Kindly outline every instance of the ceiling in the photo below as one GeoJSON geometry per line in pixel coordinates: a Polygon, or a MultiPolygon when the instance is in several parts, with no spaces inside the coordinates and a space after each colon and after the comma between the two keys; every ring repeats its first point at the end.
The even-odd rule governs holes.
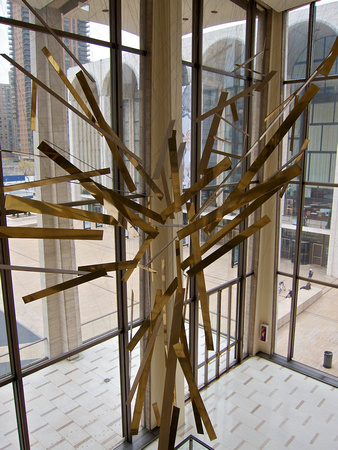
{"type": "MultiPolygon", "coordinates": [[[[78,19],[100,23],[108,24],[109,17],[108,12],[109,4],[109,0],[28,0],[31,6],[38,10],[48,5],[52,7],[60,9],[66,16],[78,19]]],[[[219,24],[228,23],[244,19],[243,10],[229,0],[204,0],[204,27],[214,26],[219,24]]],[[[132,33],[138,34],[136,28],[138,23],[139,7],[140,0],[122,0],[123,29],[132,33]]],[[[309,1],[301,0],[264,0],[263,5],[279,12],[309,3],[309,1]]],[[[182,0],[182,21],[183,34],[191,33],[191,21],[192,19],[191,0],[182,0]]],[[[13,0],[17,3],[21,3],[21,0],[13,0]]],[[[241,0],[241,2],[245,4],[245,0],[241,0]]]]}

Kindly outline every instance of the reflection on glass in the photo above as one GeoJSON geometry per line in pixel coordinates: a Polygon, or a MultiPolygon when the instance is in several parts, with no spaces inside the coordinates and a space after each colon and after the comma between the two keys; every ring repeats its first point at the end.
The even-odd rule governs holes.
{"type": "MultiPolygon", "coordinates": [[[[207,66],[212,67],[230,72],[236,68],[236,64],[242,64],[245,60],[246,16],[246,11],[230,1],[217,2],[217,7],[210,9],[211,4],[205,4],[203,19],[203,64],[207,66]]],[[[243,74],[243,68],[237,72],[243,74]]]]}
{"type": "Polygon", "coordinates": [[[122,45],[130,47],[140,49],[140,0],[125,0],[121,2],[122,10],[122,45]]]}
{"type": "Polygon", "coordinates": [[[69,360],[65,360],[24,378],[24,388],[27,401],[27,417],[31,443],[36,443],[45,449],[55,445],[76,447],[83,445],[96,445],[92,442],[114,449],[122,440],[120,405],[119,379],[118,348],[117,338],[94,347],[69,360]]]}
{"type": "Polygon", "coordinates": [[[182,2],[182,57],[183,61],[187,61],[191,62],[192,58],[192,0],[189,0],[182,2]]]}
{"type": "Polygon", "coordinates": [[[301,79],[306,77],[306,61],[307,51],[306,53],[308,38],[308,26],[309,6],[304,6],[291,11],[286,15],[287,20],[286,27],[286,53],[287,57],[286,62],[286,74],[285,72],[286,79],[301,79]]]}
{"type": "Polygon", "coordinates": [[[337,289],[333,288],[329,288],[310,282],[299,282],[300,288],[298,296],[298,311],[296,327],[294,359],[300,362],[335,376],[338,376],[338,369],[337,364],[333,364],[331,368],[327,368],[323,367],[324,359],[324,352],[328,351],[337,356],[338,349],[337,328],[338,314],[337,301],[337,289]],[[308,283],[310,284],[310,289],[305,288],[308,283]]]}
{"type": "Polygon", "coordinates": [[[338,129],[337,100],[338,84],[336,80],[332,80],[318,83],[320,89],[310,105],[309,112],[309,121],[308,136],[310,141],[307,154],[307,163],[306,180],[312,182],[334,183],[336,178],[337,150],[338,129]]]}
{"type": "Polygon", "coordinates": [[[292,287],[292,278],[287,277],[283,275],[278,275],[277,298],[277,306],[276,329],[275,350],[274,348],[275,353],[286,357],[287,355],[289,328],[290,320],[291,304],[293,296],[292,287]]]}
{"type": "Polygon", "coordinates": [[[296,232],[297,222],[298,220],[297,215],[298,193],[298,185],[290,183],[281,201],[281,232],[280,251],[279,270],[288,273],[292,273],[295,253],[296,232]]]}
{"type": "MultiPolygon", "coordinates": [[[[321,62],[328,54],[332,47],[337,36],[337,27],[338,23],[336,14],[337,8],[337,1],[333,0],[324,0],[316,4],[315,23],[315,32],[313,50],[313,70],[316,69],[321,62]]],[[[338,64],[337,59],[331,70],[330,75],[334,75],[338,74],[338,64]]]]}

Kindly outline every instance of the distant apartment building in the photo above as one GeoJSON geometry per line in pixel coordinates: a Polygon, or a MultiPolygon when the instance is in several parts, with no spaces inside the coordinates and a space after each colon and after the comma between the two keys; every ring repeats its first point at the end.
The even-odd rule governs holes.
{"type": "MultiPolygon", "coordinates": [[[[31,80],[21,72],[15,68],[11,66],[9,78],[11,97],[11,113],[12,129],[17,128],[17,139],[16,146],[18,151],[24,154],[33,154],[34,150],[33,145],[33,133],[30,129],[31,93],[31,80]]],[[[10,27],[8,32],[9,44],[9,56],[31,73],[31,57],[32,51],[31,46],[32,40],[34,35],[28,29],[16,27],[10,27]]],[[[66,38],[65,43],[77,57],[81,63],[85,63],[89,62],[89,44],[85,42],[73,40],[66,38]]],[[[29,10],[19,4],[12,1],[7,1],[7,13],[8,17],[18,21],[27,22],[31,21],[29,10]]],[[[63,18],[63,29],[68,32],[77,34],[87,36],[89,32],[89,25],[87,22],[73,19],[63,18]]],[[[73,61],[68,53],[64,52],[64,69],[66,70],[73,65],[73,61]]]]}

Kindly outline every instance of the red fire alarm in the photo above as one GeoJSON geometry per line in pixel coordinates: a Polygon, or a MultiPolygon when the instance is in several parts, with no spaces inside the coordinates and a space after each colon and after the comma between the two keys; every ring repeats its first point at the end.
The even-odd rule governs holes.
{"type": "Polygon", "coordinates": [[[260,327],[260,340],[264,342],[267,342],[268,340],[268,332],[269,326],[266,324],[261,324],[260,327]]]}

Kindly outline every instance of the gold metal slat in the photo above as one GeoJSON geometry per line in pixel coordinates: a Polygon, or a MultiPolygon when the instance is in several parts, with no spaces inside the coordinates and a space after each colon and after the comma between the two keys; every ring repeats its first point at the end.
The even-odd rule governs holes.
{"type": "MultiPolygon", "coordinates": [[[[196,276],[201,307],[204,330],[205,334],[205,338],[207,350],[211,351],[214,349],[213,342],[208,299],[206,287],[205,279],[203,271],[199,271],[196,276]]],[[[194,260],[195,265],[201,261],[201,255],[199,237],[199,232],[197,231],[190,235],[192,249],[192,253],[194,260]]],[[[195,214],[195,209],[193,203],[187,203],[187,209],[189,222],[192,223],[192,219],[195,214]]]]}
{"type": "Polygon", "coordinates": [[[25,303],[28,303],[38,299],[46,297],[53,294],[58,293],[71,288],[85,283],[101,277],[107,275],[106,270],[98,270],[100,271],[93,272],[73,279],[47,288],[36,292],[32,294],[22,297],[25,303]]]}
{"type": "Polygon", "coordinates": [[[256,222],[224,245],[200,262],[192,267],[187,273],[190,278],[203,270],[222,256],[245,240],[252,235],[271,222],[268,216],[265,216],[256,222]]]}
{"type": "Polygon", "coordinates": [[[102,240],[103,234],[103,230],[80,230],[57,228],[42,228],[20,227],[14,227],[0,226],[0,237],[7,238],[24,238],[35,239],[65,239],[88,240],[102,240]]]}
{"type": "Polygon", "coordinates": [[[110,169],[108,168],[100,169],[71,175],[67,175],[45,179],[36,180],[34,181],[15,184],[7,186],[3,186],[3,189],[0,188],[0,192],[10,192],[19,190],[26,189],[33,187],[38,187],[67,182],[74,180],[79,180],[94,176],[106,175],[110,173],[110,169]]]}
{"type": "Polygon", "coordinates": [[[36,82],[32,80],[32,84],[31,103],[31,111],[30,126],[30,130],[35,131],[36,123],[36,113],[37,93],[37,86],[36,82]]]}
{"type": "MultiPolygon", "coordinates": [[[[216,134],[221,120],[219,115],[215,115],[213,118],[207,138],[201,158],[198,169],[198,174],[202,174],[205,169],[207,168],[210,157],[216,134]]],[[[217,107],[226,101],[228,96],[228,92],[222,91],[219,99],[217,107]]],[[[219,111],[220,115],[222,114],[223,108],[220,108],[219,111]]]]}
{"type": "Polygon", "coordinates": [[[185,354],[184,349],[182,344],[179,343],[174,345],[174,348],[179,361],[183,371],[186,379],[189,386],[191,397],[194,400],[204,424],[210,440],[216,439],[217,437],[209,417],[201,397],[192,372],[186,357],[185,354]]]}
{"type": "Polygon", "coordinates": [[[121,226],[112,216],[70,207],[34,200],[22,197],[14,196],[7,194],[5,198],[5,208],[26,212],[30,212],[49,215],[77,220],[116,226],[121,226]]]}

